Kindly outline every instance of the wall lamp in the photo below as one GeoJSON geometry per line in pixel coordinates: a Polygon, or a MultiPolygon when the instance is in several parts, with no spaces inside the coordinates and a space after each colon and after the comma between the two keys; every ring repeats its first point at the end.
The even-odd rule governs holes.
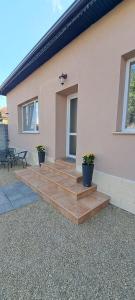
{"type": "Polygon", "coordinates": [[[65,81],[67,78],[67,74],[63,74],[63,73],[59,76],[60,84],[63,85],[64,85],[65,81]]]}

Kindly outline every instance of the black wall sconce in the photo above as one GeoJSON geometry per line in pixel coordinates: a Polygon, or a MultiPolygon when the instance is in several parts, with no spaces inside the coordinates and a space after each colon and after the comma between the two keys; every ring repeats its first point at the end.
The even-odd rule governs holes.
{"type": "Polygon", "coordinates": [[[60,77],[59,75],[60,84],[63,85],[64,85],[65,81],[67,78],[67,74],[63,74],[63,72],[60,77]]]}

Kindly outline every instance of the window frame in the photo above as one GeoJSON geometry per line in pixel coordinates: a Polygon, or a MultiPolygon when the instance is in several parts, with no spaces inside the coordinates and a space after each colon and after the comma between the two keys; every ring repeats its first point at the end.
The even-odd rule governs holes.
{"type": "Polygon", "coordinates": [[[128,102],[129,85],[130,73],[130,66],[133,61],[135,64],[135,57],[133,58],[128,60],[126,64],[125,81],[124,98],[123,106],[122,123],[122,132],[127,133],[135,133],[135,128],[126,128],[126,120],[127,116],[128,102]]]}
{"type": "MultiPolygon", "coordinates": [[[[29,101],[26,103],[21,105],[21,109],[22,121],[22,133],[27,133],[32,134],[39,133],[39,128],[37,131],[36,128],[36,123],[35,126],[35,130],[33,131],[28,130],[24,130],[23,125],[23,118],[24,120],[23,113],[23,108],[31,104],[32,103],[34,103],[34,109],[36,109],[36,104],[38,101],[38,109],[39,107],[39,102],[37,97],[36,99],[29,101]]],[[[39,109],[38,111],[38,118],[39,116],[39,109]]]]}

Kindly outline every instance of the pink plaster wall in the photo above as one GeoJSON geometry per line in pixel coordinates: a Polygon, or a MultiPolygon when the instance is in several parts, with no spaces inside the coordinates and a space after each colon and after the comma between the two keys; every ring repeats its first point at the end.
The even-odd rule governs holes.
{"type": "MultiPolygon", "coordinates": [[[[78,84],[78,127],[77,150],[77,165],[81,165],[81,157],[84,152],[93,151],[96,155],[96,169],[113,175],[135,180],[135,135],[114,135],[113,133],[116,129],[119,93],[121,59],[123,55],[135,49],[135,1],[131,0],[125,0],[125,1],[94,25],[82,34],[45,64],[37,70],[8,94],[9,127],[10,143],[17,147],[27,148],[31,151],[39,142],[48,146],[48,156],[55,159],[58,150],[57,143],[58,127],[56,131],[56,93],[60,92],[63,88],[60,86],[58,78],[61,73],[66,72],[68,76],[64,89],[78,84]],[[22,134],[18,133],[18,119],[17,106],[38,95],[39,103],[40,134],[22,134]]],[[[64,136],[60,143],[65,143],[64,136]]]]}

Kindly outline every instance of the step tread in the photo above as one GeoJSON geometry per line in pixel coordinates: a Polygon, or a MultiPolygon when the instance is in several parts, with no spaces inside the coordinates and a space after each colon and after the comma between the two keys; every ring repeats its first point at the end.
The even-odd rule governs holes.
{"type": "Polygon", "coordinates": [[[70,197],[68,193],[60,188],[55,186],[53,183],[44,182],[40,179],[38,179],[35,175],[34,178],[31,174],[31,169],[24,171],[17,171],[16,174],[19,179],[23,181],[28,185],[29,185],[35,190],[40,193],[44,200],[48,201],[47,198],[49,198],[49,202],[56,208],[64,215],[68,218],[75,223],[81,223],[87,219],[88,217],[92,216],[98,211],[102,208],[107,206],[109,200],[109,196],[106,195],[97,191],[92,192],[89,196],[83,198],[76,201],[74,198],[70,197]]]}
{"type": "Polygon", "coordinates": [[[72,168],[66,168],[65,164],[64,166],[57,163],[58,162],[52,163],[49,162],[45,164],[42,164],[42,168],[45,169],[47,168],[45,167],[49,167],[49,168],[57,171],[63,174],[66,174],[67,176],[72,178],[76,180],[77,182],[77,180],[81,180],[82,178],[82,174],[76,171],[75,168],[71,169],[72,168]]]}
{"type": "Polygon", "coordinates": [[[41,175],[43,180],[47,179],[56,184],[67,190],[69,192],[70,192],[76,196],[78,196],[88,191],[92,191],[96,189],[96,185],[94,184],[93,183],[91,187],[84,187],[81,182],[76,182],[71,178],[69,178],[65,173],[65,175],[57,173],[57,171],[52,170],[46,167],[46,170],[39,167],[30,167],[31,171],[32,171],[40,175],[41,175]]]}
{"type": "Polygon", "coordinates": [[[60,165],[67,167],[66,168],[70,167],[68,168],[74,169],[76,164],[75,162],[70,162],[65,160],[59,159],[58,159],[54,162],[60,165]]]}

